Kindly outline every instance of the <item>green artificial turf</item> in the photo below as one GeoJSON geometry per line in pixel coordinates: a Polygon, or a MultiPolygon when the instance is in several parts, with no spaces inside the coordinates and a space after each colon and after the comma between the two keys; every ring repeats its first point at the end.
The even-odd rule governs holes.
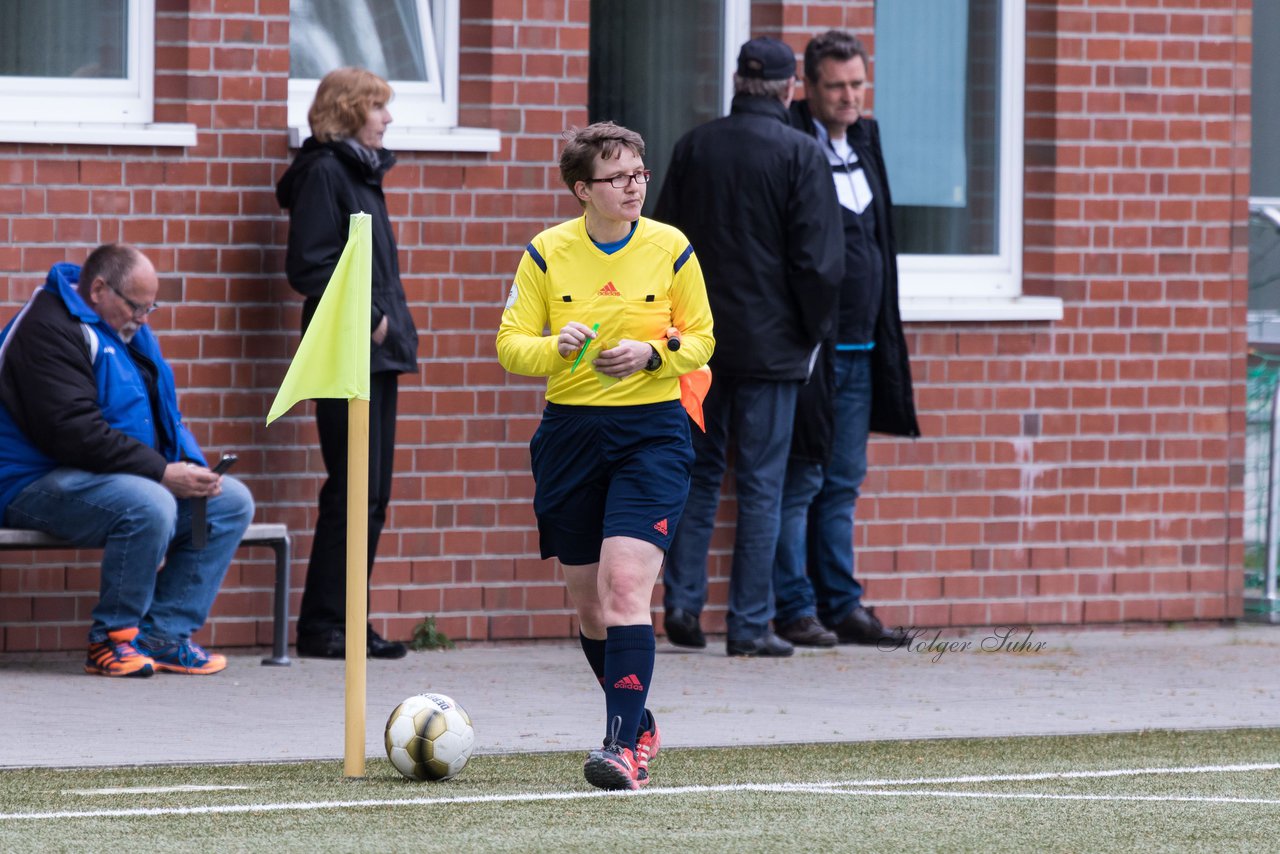
{"type": "Polygon", "coordinates": [[[910,741],[698,750],[664,750],[653,766],[654,784],[639,795],[599,794],[581,779],[581,753],[477,756],[455,781],[419,784],[402,779],[384,759],[370,759],[364,779],[343,779],[341,763],[0,770],[0,851],[643,851],[647,852],[838,851],[1274,851],[1280,839],[1280,771],[1273,769],[1012,780],[942,782],[939,778],[1280,763],[1280,730],[1232,730],[1003,739],[910,741]],[[72,813],[194,808],[207,812],[76,817],[72,813]],[[124,793],[84,793],[102,788],[236,787],[210,790],[124,793]],[[1261,799],[1272,803],[1234,803],[1194,799],[1261,799]],[[225,812],[226,807],[253,806],[250,811],[225,812]]]}

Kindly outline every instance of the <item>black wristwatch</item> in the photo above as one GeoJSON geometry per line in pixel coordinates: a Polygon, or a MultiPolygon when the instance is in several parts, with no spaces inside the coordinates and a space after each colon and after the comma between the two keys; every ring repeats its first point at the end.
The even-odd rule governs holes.
{"type": "Polygon", "coordinates": [[[650,356],[644,367],[644,370],[650,372],[658,370],[662,364],[662,359],[657,349],[650,345],[652,351],[650,356]]]}

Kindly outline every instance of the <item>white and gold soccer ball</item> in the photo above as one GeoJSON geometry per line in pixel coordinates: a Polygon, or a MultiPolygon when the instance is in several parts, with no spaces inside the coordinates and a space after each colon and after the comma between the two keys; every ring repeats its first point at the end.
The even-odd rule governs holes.
{"type": "Polygon", "coordinates": [[[450,779],[462,771],[471,756],[475,741],[475,734],[469,714],[450,697],[435,693],[424,693],[407,698],[390,714],[385,731],[385,745],[390,762],[406,777],[420,781],[440,781],[450,779]]]}

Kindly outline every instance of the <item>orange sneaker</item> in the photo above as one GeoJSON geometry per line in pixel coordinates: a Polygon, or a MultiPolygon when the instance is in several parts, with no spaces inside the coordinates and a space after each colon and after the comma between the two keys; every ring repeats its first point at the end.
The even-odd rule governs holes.
{"type": "Polygon", "coordinates": [[[84,667],[87,674],[111,677],[151,677],[155,668],[153,659],[139,651],[136,645],[136,641],[139,631],[135,626],[108,632],[107,640],[89,645],[87,656],[84,667]]]}
{"type": "Polygon", "coordinates": [[[637,782],[642,786],[649,782],[649,764],[658,754],[661,744],[661,738],[655,716],[646,708],[640,730],[637,735],[636,749],[634,754],[637,767],[637,782]]]}
{"type": "Polygon", "coordinates": [[[638,767],[632,750],[614,742],[603,748],[590,751],[584,765],[584,776],[587,781],[598,788],[609,790],[638,790],[642,783],[637,779],[638,767]]]}
{"type": "Polygon", "coordinates": [[[174,642],[158,647],[152,647],[145,638],[138,647],[153,659],[156,671],[161,671],[194,675],[208,675],[220,672],[227,667],[227,658],[220,654],[210,653],[189,639],[174,642]]]}

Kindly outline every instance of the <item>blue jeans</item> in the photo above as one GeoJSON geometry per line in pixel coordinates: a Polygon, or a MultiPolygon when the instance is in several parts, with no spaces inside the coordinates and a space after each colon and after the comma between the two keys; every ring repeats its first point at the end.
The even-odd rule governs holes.
{"type": "Polygon", "coordinates": [[[735,473],[738,511],[729,589],[727,628],[729,640],[750,640],[763,636],[773,615],[772,565],[779,531],[779,510],[799,383],[716,377],[703,404],[706,432],[692,430],[695,458],[685,510],[667,555],[664,573],[664,607],[700,614],[707,596],[707,559],[732,432],[736,447],[735,473]]]}
{"type": "Polygon", "coordinates": [[[252,519],[254,504],[248,489],[232,477],[223,475],[221,495],[208,499],[207,512],[208,539],[205,549],[192,548],[190,501],[178,499],[160,483],[132,474],[96,474],[70,468],[58,468],[26,487],[9,506],[5,518],[9,526],[43,531],[82,547],[103,548],[99,600],[91,614],[90,644],[106,640],[109,631],[133,627],[158,645],[187,639],[204,624],[240,539],[252,519]]]}
{"type": "Polygon", "coordinates": [[[867,447],[872,394],[870,353],[866,351],[836,351],[835,423],[832,458],[826,467],[792,460],[788,466],[782,501],[781,533],[773,573],[778,625],[783,625],[805,616],[817,616],[828,625],[838,625],[860,602],[863,588],[854,575],[853,532],[857,498],[867,470],[867,447]]]}

